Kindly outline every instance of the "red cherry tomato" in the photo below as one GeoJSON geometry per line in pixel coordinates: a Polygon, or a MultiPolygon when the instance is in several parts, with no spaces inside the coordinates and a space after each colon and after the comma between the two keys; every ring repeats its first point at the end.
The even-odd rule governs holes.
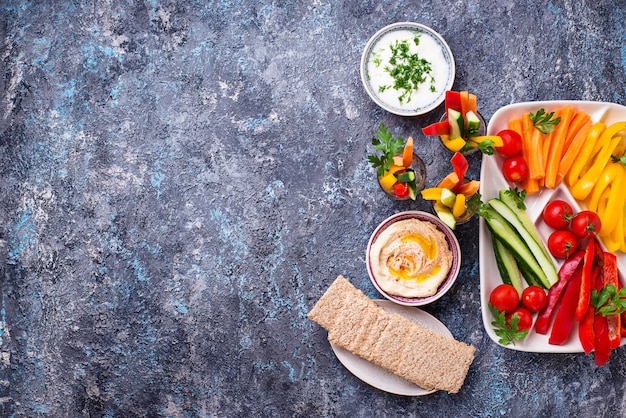
{"type": "Polygon", "coordinates": [[[518,156],[509,157],[503,162],[502,171],[504,176],[508,181],[513,182],[520,182],[524,180],[528,177],[529,168],[527,163],[523,157],[518,155],[518,156]]]}
{"type": "Polygon", "coordinates": [[[538,312],[544,308],[547,302],[547,295],[544,289],[538,286],[529,286],[523,290],[521,298],[521,305],[531,312],[538,312]]]}
{"type": "Polygon", "coordinates": [[[523,330],[528,331],[532,326],[532,315],[530,311],[523,307],[518,307],[511,312],[506,315],[506,321],[510,326],[513,315],[517,315],[519,321],[517,326],[519,330],[523,330]]]}
{"type": "Polygon", "coordinates": [[[517,155],[521,152],[522,148],[522,139],[520,134],[512,130],[506,129],[501,131],[496,135],[501,137],[503,141],[503,146],[499,147],[495,147],[496,152],[503,156],[509,157],[517,155]]]}
{"type": "Polygon", "coordinates": [[[393,190],[396,197],[400,198],[404,198],[408,196],[409,195],[409,191],[408,187],[406,183],[396,182],[393,186],[393,190]]]}
{"type": "Polygon", "coordinates": [[[600,232],[601,228],[601,221],[599,217],[595,212],[591,211],[581,211],[572,219],[571,224],[571,229],[574,234],[580,239],[590,237],[596,235],[600,232]]]}
{"type": "Polygon", "coordinates": [[[490,295],[490,302],[498,311],[503,312],[510,312],[517,308],[519,304],[519,295],[516,289],[512,285],[508,284],[502,284],[494,288],[490,295]]]}
{"type": "Polygon", "coordinates": [[[548,203],[545,207],[542,213],[542,217],[545,223],[552,228],[558,230],[567,228],[569,226],[572,219],[574,217],[572,208],[570,204],[563,200],[555,200],[548,203]]]}
{"type": "Polygon", "coordinates": [[[565,259],[572,255],[576,250],[578,246],[578,237],[568,229],[564,229],[562,230],[558,230],[550,234],[547,243],[548,249],[554,257],[565,259]]]}

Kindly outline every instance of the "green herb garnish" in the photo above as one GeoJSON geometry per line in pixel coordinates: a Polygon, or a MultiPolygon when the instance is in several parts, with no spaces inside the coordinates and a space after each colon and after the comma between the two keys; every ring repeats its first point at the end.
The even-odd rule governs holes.
{"type": "Polygon", "coordinates": [[[490,219],[491,215],[488,210],[490,206],[482,201],[482,197],[480,193],[476,193],[466,201],[466,208],[468,212],[473,213],[486,219],[490,219]]]}
{"type": "MultiPolygon", "coordinates": [[[[431,74],[432,70],[431,62],[421,57],[417,53],[411,54],[408,40],[397,40],[389,46],[392,54],[389,60],[389,65],[384,68],[394,80],[393,86],[386,85],[378,87],[380,93],[391,87],[401,92],[398,99],[401,104],[411,102],[411,92],[419,89],[419,86],[430,79],[430,84],[429,88],[432,92],[436,91],[435,80],[431,74]]],[[[413,41],[415,45],[419,45],[420,32],[416,32],[413,41]]]]}
{"type": "Polygon", "coordinates": [[[614,285],[610,284],[603,286],[599,292],[594,289],[591,292],[590,304],[596,308],[596,314],[600,314],[604,316],[617,315],[626,312],[626,287],[622,288],[618,291],[614,285]]]}
{"type": "Polygon", "coordinates": [[[515,312],[511,317],[509,321],[507,321],[505,312],[500,312],[489,302],[489,308],[494,318],[491,324],[494,328],[494,332],[499,338],[499,343],[503,345],[513,344],[514,346],[516,341],[519,341],[528,335],[528,330],[521,330],[518,326],[520,317],[515,312]]]}
{"type": "Polygon", "coordinates": [[[531,111],[530,118],[533,123],[533,127],[534,127],[542,133],[547,134],[553,131],[560,121],[561,120],[560,116],[553,119],[555,112],[546,113],[544,109],[540,108],[534,115],[531,111]]]}
{"type": "Polygon", "coordinates": [[[505,194],[510,195],[513,199],[518,209],[522,210],[526,210],[525,200],[526,196],[526,191],[522,189],[520,192],[517,188],[510,188],[504,192],[505,194]]]}
{"type": "Polygon", "coordinates": [[[403,151],[404,145],[404,141],[402,138],[398,137],[393,138],[391,133],[387,129],[385,125],[381,122],[377,131],[376,132],[376,136],[372,138],[372,144],[375,150],[381,151],[383,156],[369,155],[368,159],[373,168],[377,169],[377,173],[378,177],[383,176],[393,162],[393,157],[403,151]]]}

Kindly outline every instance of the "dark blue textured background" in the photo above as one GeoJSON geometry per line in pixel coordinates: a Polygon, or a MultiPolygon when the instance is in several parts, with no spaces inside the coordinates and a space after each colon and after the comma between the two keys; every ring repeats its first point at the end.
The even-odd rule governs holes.
{"type": "MultiPolygon", "coordinates": [[[[0,415],[68,417],[167,416],[615,416],[625,414],[626,351],[617,349],[606,367],[597,368],[589,356],[521,353],[496,346],[485,334],[480,315],[477,219],[456,229],[464,257],[460,278],[448,295],[424,309],[445,323],[457,339],[476,345],[476,357],[461,393],[412,398],[391,395],[362,383],[339,363],[330,348],[324,332],[305,315],[337,275],[342,274],[371,297],[380,297],[367,278],[363,255],[369,235],[382,219],[404,209],[429,210],[425,201],[393,203],[379,189],[366,159],[374,130],[383,121],[397,136],[414,136],[427,167],[428,186],[449,171],[449,155],[434,138],[421,137],[419,128],[438,119],[442,108],[419,118],[396,117],[377,108],[361,87],[358,68],[361,52],[370,36],[386,24],[413,20],[433,27],[447,40],[457,60],[455,89],[473,91],[478,97],[480,111],[488,120],[498,108],[513,102],[556,99],[597,100],[626,104],[626,14],[623,0],[523,2],[515,1],[228,1],[2,1],[0,9],[0,151],[0,415]]],[[[480,156],[471,156],[471,178],[479,177],[480,156]]]]}

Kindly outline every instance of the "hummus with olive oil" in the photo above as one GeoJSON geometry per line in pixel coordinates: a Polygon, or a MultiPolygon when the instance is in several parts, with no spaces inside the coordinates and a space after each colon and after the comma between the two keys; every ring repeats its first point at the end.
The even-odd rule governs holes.
{"type": "Polygon", "coordinates": [[[445,236],[435,225],[430,222],[416,219],[407,219],[395,223],[387,228],[380,234],[372,245],[370,251],[370,263],[373,274],[380,288],[390,294],[405,297],[427,297],[436,294],[438,287],[447,277],[452,264],[453,255],[445,236]]]}

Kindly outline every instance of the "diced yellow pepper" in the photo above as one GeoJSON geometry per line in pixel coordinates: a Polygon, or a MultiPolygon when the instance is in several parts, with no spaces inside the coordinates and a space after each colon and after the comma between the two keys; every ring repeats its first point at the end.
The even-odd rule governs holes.
{"type": "Polygon", "coordinates": [[[384,190],[388,191],[392,191],[393,186],[397,181],[396,177],[395,177],[394,173],[388,173],[379,178],[379,180],[380,184],[384,190]]]}
{"type": "Polygon", "coordinates": [[[465,146],[466,142],[463,138],[459,137],[452,139],[450,139],[450,137],[446,135],[441,135],[441,139],[445,147],[454,152],[460,151],[464,146],[465,146]]]}

